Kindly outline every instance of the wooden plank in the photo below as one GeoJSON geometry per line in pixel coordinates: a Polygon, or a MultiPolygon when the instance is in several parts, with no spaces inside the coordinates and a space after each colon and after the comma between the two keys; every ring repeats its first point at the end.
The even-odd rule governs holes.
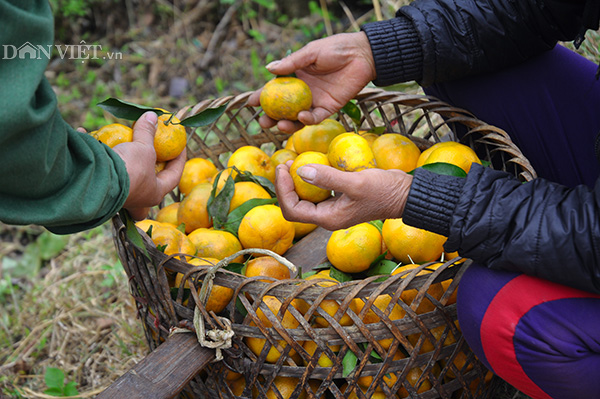
{"type": "Polygon", "coordinates": [[[119,378],[109,387],[96,397],[100,399],[156,399],[171,398],[175,396],[209,363],[214,359],[214,350],[201,347],[194,333],[180,333],[170,337],[135,366],[119,378]]]}
{"type": "Polygon", "coordinates": [[[332,233],[333,232],[318,226],[315,230],[304,237],[292,246],[283,256],[291,262],[301,269],[301,273],[306,273],[327,260],[326,251],[327,242],[332,233]]]}

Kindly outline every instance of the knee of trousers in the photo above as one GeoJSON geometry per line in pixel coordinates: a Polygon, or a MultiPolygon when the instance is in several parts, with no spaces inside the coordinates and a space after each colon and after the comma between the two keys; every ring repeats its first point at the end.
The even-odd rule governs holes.
{"type": "Polygon", "coordinates": [[[459,321],[463,335],[473,351],[488,368],[521,391],[534,398],[570,398],[595,397],[600,391],[600,382],[592,375],[600,365],[600,343],[595,332],[600,328],[600,296],[553,283],[537,278],[517,273],[493,270],[474,264],[464,274],[459,285],[457,306],[459,321]]]}
{"type": "MultiPolygon", "coordinates": [[[[484,364],[490,369],[492,369],[486,357],[480,333],[483,320],[490,305],[499,291],[510,281],[520,275],[520,273],[492,271],[483,266],[476,264],[472,264],[464,274],[458,287],[457,306],[458,318],[461,329],[464,336],[471,349],[484,364]]],[[[502,333],[501,330],[496,333],[502,333]]]]}

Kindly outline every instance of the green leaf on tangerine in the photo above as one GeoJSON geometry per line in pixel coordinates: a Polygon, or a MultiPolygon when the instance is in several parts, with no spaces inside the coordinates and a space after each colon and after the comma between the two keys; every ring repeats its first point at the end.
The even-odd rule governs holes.
{"type": "Polygon", "coordinates": [[[378,135],[382,135],[386,131],[386,127],[384,126],[376,126],[378,127],[373,127],[373,128],[368,130],[368,133],[373,133],[378,135]]]}
{"type": "Polygon", "coordinates": [[[248,211],[257,206],[269,204],[274,204],[278,201],[275,197],[270,199],[252,199],[245,202],[230,213],[227,218],[227,222],[224,224],[223,229],[228,231],[237,236],[237,234],[241,221],[248,211]]]}
{"type": "MultiPolygon", "coordinates": [[[[118,118],[135,121],[143,114],[148,111],[153,111],[158,115],[169,114],[172,115],[167,124],[172,123],[173,113],[157,108],[145,106],[125,101],[115,98],[109,98],[97,104],[97,105],[118,118]]],[[[188,127],[199,127],[209,125],[218,119],[224,113],[228,103],[215,108],[208,108],[194,115],[180,121],[179,124],[188,127]]]]}
{"type": "Polygon", "coordinates": [[[257,184],[261,186],[268,192],[271,197],[275,197],[276,196],[274,184],[266,178],[262,176],[257,176],[248,171],[240,171],[237,167],[233,166],[233,170],[237,172],[235,179],[235,182],[249,181],[257,184]]]}
{"type": "Polygon", "coordinates": [[[360,126],[361,120],[361,111],[359,107],[352,101],[350,101],[343,107],[342,107],[341,111],[350,117],[357,128],[360,126]]]}
{"type": "Polygon", "coordinates": [[[382,220],[373,220],[369,222],[369,223],[376,227],[379,231],[380,233],[382,232],[383,222],[382,220]]]}
{"type": "Polygon", "coordinates": [[[214,122],[224,113],[226,109],[227,103],[223,105],[216,108],[208,108],[194,115],[184,119],[180,121],[180,124],[187,127],[199,127],[206,126],[214,122]]]}
{"type": "Polygon", "coordinates": [[[118,118],[129,120],[137,120],[143,114],[148,111],[153,111],[159,116],[168,112],[160,109],[136,104],[115,98],[109,98],[97,104],[100,107],[118,118]]]}
{"type": "Polygon", "coordinates": [[[221,191],[217,193],[217,187],[222,171],[220,171],[216,176],[211,193],[207,202],[207,209],[209,216],[213,221],[213,224],[216,229],[222,229],[228,220],[228,216],[231,200],[233,197],[235,190],[235,184],[232,177],[228,176],[226,181],[221,191]]]}
{"type": "Polygon", "coordinates": [[[243,274],[243,269],[245,265],[243,263],[233,262],[223,267],[223,268],[229,271],[240,274],[243,274]]]}
{"type": "MultiPolygon", "coordinates": [[[[459,177],[466,177],[466,172],[461,168],[455,165],[443,162],[438,162],[422,165],[420,168],[442,175],[445,175],[459,177]]],[[[414,174],[414,170],[407,174],[413,175],[414,174]]]]}
{"type": "Polygon", "coordinates": [[[395,268],[399,265],[395,262],[387,259],[381,259],[369,268],[366,272],[367,276],[372,276],[381,275],[385,277],[376,280],[377,282],[386,280],[387,278],[385,276],[389,276],[395,268]]]}
{"type": "Polygon", "coordinates": [[[351,375],[354,370],[355,369],[358,362],[358,358],[357,357],[352,351],[348,351],[344,356],[343,361],[342,359],[343,371],[343,377],[346,378],[351,375]]]}
{"type": "Polygon", "coordinates": [[[142,237],[139,232],[132,217],[130,215],[128,211],[123,208],[120,212],[121,218],[126,228],[126,235],[133,244],[150,260],[150,256],[147,251],[142,237]]]}
{"type": "Polygon", "coordinates": [[[343,272],[336,268],[332,266],[330,269],[329,276],[340,282],[345,282],[350,281],[352,280],[352,276],[350,274],[343,272]]]}

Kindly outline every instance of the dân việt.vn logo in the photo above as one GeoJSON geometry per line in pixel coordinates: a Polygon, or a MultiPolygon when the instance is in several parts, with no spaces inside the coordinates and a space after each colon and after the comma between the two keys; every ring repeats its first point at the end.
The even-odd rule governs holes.
{"type": "Polygon", "coordinates": [[[63,45],[59,44],[53,45],[35,45],[29,42],[26,42],[19,46],[7,44],[2,45],[2,59],[28,59],[32,60],[39,59],[50,59],[53,53],[53,49],[56,49],[56,54],[62,59],[67,59],[80,60],[83,62],[90,59],[95,60],[105,59],[103,60],[122,59],[122,53],[118,52],[111,52],[103,51],[101,45],[97,44],[87,44],[83,39],[78,45],[63,45]]]}

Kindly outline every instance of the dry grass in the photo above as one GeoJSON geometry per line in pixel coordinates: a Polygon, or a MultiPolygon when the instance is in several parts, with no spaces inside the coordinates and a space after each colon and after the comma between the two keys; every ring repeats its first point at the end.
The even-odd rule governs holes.
{"type": "MultiPolygon", "coordinates": [[[[68,381],[75,381],[81,397],[93,397],[141,359],[147,352],[141,325],[138,320],[128,290],[126,276],[118,262],[109,229],[107,225],[94,230],[69,236],[64,249],[60,253],[43,263],[37,275],[12,278],[4,274],[2,280],[10,279],[11,284],[0,292],[1,327],[0,332],[0,396],[15,397],[43,397],[46,386],[44,375],[47,368],[52,367],[63,370],[68,381]]],[[[42,230],[34,227],[17,228],[0,225],[0,231],[4,239],[3,248],[11,248],[10,253],[2,253],[3,264],[7,259],[19,260],[24,258],[27,245],[31,247],[42,230]]]]}

